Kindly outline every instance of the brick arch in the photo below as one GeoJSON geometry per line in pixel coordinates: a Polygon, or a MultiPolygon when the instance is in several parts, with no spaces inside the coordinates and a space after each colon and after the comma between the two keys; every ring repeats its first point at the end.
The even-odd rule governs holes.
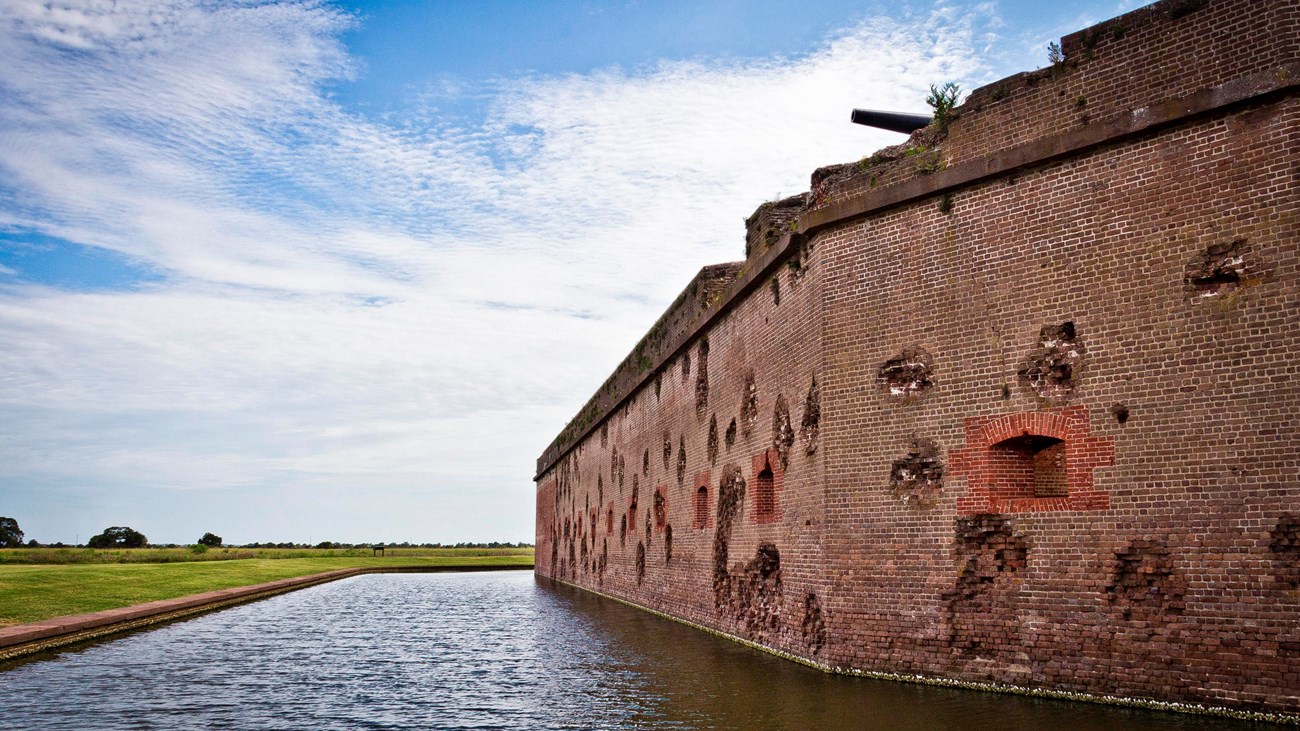
{"type": "Polygon", "coordinates": [[[1096,468],[1111,465],[1114,461],[1114,438],[1091,436],[1086,407],[1073,406],[1049,410],[968,418],[965,423],[966,446],[952,451],[949,459],[950,476],[968,478],[967,494],[958,498],[957,509],[960,514],[1003,513],[1078,510],[1104,510],[1109,508],[1109,493],[1095,489],[1093,472],[1096,468]],[[1060,441],[1063,453],[1066,494],[1045,497],[1026,494],[1022,486],[1010,484],[999,463],[1002,456],[998,446],[1027,437],[1045,437],[1060,441]]]}

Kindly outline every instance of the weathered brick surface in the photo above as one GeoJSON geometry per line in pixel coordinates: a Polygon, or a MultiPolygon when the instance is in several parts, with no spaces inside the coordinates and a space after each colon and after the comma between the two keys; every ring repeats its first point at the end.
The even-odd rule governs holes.
{"type": "Polygon", "coordinates": [[[1167,1],[1065,38],[1068,68],[998,82],[1016,89],[980,106],[999,84],[975,92],[941,146],[947,156],[996,168],[1004,147],[1036,138],[1047,153],[1033,162],[938,193],[899,195],[919,173],[906,171],[855,190],[852,175],[826,184],[821,194],[898,202],[829,221],[816,189],[796,219],[786,205],[763,208],[749,222],[749,273],[739,272],[723,303],[681,335],[687,344],[569,449],[556,449],[539,461],[537,570],[830,665],[1300,714],[1300,390],[1295,352],[1300,324],[1300,247],[1297,242],[1300,100],[1288,75],[1300,33],[1300,2],[1167,1]],[[1249,75],[1254,91],[1138,134],[1124,133],[1067,156],[1049,153],[1074,122],[1057,107],[1074,94],[1099,114],[1124,114],[1179,98],[1220,99],[1249,75]]]}

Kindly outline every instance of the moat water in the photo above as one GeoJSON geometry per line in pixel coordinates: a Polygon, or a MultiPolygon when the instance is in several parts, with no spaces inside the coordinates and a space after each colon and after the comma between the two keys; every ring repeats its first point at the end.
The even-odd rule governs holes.
{"type": "Polygon", "coordinates": [[[874,729],[1071,729],[1262,729],[1263,724],[834,676],[806,668],[590,594],[535,579],[530,571],[462,574],[392,574],[355,577],[13,665],[0,672],[0,729],[355,729],[789,729],[828,731],[874,729]]]}

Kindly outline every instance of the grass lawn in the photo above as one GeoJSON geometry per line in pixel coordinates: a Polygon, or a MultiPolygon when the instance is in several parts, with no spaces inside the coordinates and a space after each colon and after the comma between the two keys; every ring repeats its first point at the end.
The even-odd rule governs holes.
{"type": "Polygon", "coordinates": [[[322,572],[341,568],[379,566],[468,566],[533,564],[533,548],[517,549],[389,549],[387,556],[323,555],[310,557],[254,558],[156,563],[135,562],[97,563],[25,564],[0,562],[0,627],[26,623],[58,616],[90,612],[322,572]]]}

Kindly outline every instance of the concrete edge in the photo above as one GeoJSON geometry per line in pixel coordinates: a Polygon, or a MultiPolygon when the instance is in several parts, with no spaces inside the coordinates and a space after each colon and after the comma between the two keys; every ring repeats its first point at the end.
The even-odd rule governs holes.
{"type": "Polygon", "coordinates": [[[534,570],[534,564],[505,564],[501,565],[437,566],[405,565],[345,568],[240,587],[234,587],[85,614],[61,616],[37,622],[0,628],[0,663],[69,645],[158,624],[166,623],[316,585],[363,574],[388,573],[441,573],[521,570],[534,570]]]}
{"type": "Polygon", "coordinates": [[[970,681],[926,675],[871,671],[827,665],[648,607],[639,603],[565,581],[537,574],[539,578],[607,599],[780,658],[831,674],[933,686],[1125,707],[1227,718],[1249,721],[1300,726],[1300,715],[1244,710],[1221,706],[1153,700],[1145,698],[1102,695],[989,682],[970,681]]]}

